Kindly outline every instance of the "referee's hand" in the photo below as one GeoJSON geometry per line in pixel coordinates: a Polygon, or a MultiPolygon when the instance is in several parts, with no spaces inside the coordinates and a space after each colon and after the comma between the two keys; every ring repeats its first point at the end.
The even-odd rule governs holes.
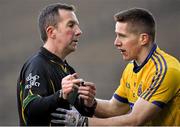
{"type": "Polygon", "coordinates": [[[63,99],[67,99],[69,94],[75,90],[77,88],[79,88],[80,84],[82,81],[82,79],[78,79],[78,75],[79,74],[75,73],[71,75],[69,75],[63,78],[61,83],[62,87],[63,99]]]}
{"type": "Polygon", "coordinates": [[[56,109],[56,112],[52,113],[51,114],[52,117],[51,124],[62,125],[64,124],[66,126],[77,126],[75,127],[79,126],[79,127],[83,126],[87,126],[88,124],[88,118],[84,116],[81,116],[81,114],[79,114],[79,112],[75,110],[68,110],[60,108],[56,109]]]}

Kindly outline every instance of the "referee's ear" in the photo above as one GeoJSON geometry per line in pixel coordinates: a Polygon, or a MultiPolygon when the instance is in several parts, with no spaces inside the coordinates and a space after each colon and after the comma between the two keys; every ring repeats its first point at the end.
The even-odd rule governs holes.
{"type": "Polygon", "coordinates": [[[56,31],[55,27],[51,26],[48,26],[46,30],[47,37],[50,38],[55,39],[56,38],[55,29],[56,31]]]}

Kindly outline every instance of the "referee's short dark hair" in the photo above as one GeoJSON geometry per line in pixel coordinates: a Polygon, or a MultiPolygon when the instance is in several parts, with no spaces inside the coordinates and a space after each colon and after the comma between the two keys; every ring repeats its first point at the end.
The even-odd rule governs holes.
{"type": "Polygon", "coordinates": [[[136,33],[138,34],[143,33],[147,33],[151,38],[153,42],[155,38],[155,21],[151,13],[148,11],[144,9],[140,8],[132,8],[127,10],[119,12],[118,13],[114,15],[115,21],[120,22],[126,22],[130,25],[129,28],[130,32],[132,32],[136,34],[136,33]]]}
{"type": "Polygon", "coordinates": [[[46,42],[47,40],[47,36],[46,29],[48,26],[52,26],[56,27],[58,22],[60,21],[60,16],[58,12],[60,8],[61,9],[62,9],[70,11],[75,11],[75,9],[73,5],[62,4],[60,3],[54,3],[56,4],[52,4],[47,6],[41,11],[39,15],[38,22],[40,33],[41,38],[43,42],[46,42]]]}

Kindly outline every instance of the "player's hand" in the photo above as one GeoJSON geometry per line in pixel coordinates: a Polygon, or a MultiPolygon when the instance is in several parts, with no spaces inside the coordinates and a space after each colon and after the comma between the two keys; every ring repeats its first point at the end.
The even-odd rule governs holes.
{"type": "Polygon", "coordinates": [[[56,113],[53,113],[51,114],[52,118],[51,123],[54,124],[59,125],[57,124],[61,125],[64,124],[66,126],[87,126],[88,124],[88,118],[80,115],[78,112],[79,111],[73,110],[68,110],[60,108],[58,108],[57,110],[56,108],[56,113]]]}
{"type": "Polygon", "coordinates": [[[82,85],[80,85],[78,92],[79,93],[79,97],[84,100],[84,102],[85,106],[90,107],[92,107],[93,106],[96,93],[96,89],[94,83],[90,82],[84,82],[84,84],[82,85]]]}
{"type": "Polygon", "coordinates": [[[69,94],[75,90],[75,89],[79,87],[79,86],[82,81],[82,79],[77,79],[78,76],[77,73],[73,73],[75,74],[69,75],[63,78],[61,83],[62,87],[63,99],[67,99],[69,94]]]}

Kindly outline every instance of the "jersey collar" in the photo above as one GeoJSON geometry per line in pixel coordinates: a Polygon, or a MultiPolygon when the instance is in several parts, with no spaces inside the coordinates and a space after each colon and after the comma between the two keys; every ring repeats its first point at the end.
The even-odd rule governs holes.
{"type": "Polygon", "coordinates": [[[41,53],[47,58],[51,61],[52,61],[56,62],[60,64],[64,64],[63,60],[57,56],[46,49],[47,48],[41,47],[40,49],[40,53],[41,53]]]}
{"type": "Polygon", "coordinates": [[[133,71],[136,73],[137,73],[142,69],[140,68],[144,68],[143,67],[148,61],[156,49],[157,48],[157,44],[154,43],[154,44],[150,52],[142,64],[139,66],[137,64],[134,59],[133,63],[134,65],[133,71]]]}

